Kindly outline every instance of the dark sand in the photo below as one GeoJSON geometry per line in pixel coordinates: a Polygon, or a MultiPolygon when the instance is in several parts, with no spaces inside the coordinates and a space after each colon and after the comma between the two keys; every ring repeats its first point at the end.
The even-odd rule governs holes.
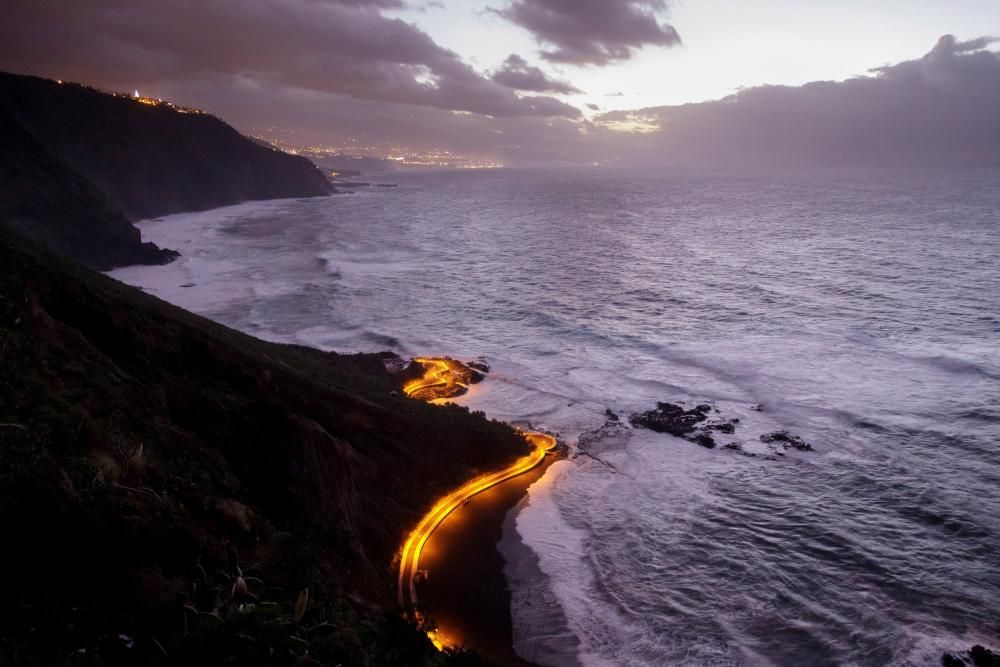
{"type": "Polygon", "coordinates": [[[504,575],[505,561],[497,547],[504,535],[504,525],[508,514],[525,495],[528,487],[542,476],[547,468],[559,457],[550,453],[538,467],[516,478],[509,480],[474,497],[470,504],[455,511],[440,525],[427,542],[421,556],[421,569],[429,570],[429,579],[418,586],[418,599],[426,617],[434,621],[449,644],[474,648],[514,664],[530,664],[519,659],[512,648],[514,643],[511,616],[511,594],[504,575]]]}

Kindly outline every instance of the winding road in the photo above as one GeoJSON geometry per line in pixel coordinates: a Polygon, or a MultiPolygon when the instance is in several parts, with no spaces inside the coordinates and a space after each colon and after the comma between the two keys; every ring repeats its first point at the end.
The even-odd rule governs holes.
{"type": "MultiPolygon", "coordinates": [[[[420,568],[420,556],[425,544],[438,526],[453,512],[474,496],[505,481],[530,471],[543,461],[547,453],[556,447],[557,441],[552,435],[535,432],[520,432],[534,447],[532,452],[505,469],[476,478],[437,501],[410,534],[402,547],[397,585],[398,601],[403,608],[411,611],[418,620],[416,581],[420,568]]],[[[429,359],[419,358],[415,360],[427,368],[424,377],[405,384],[404,391],[408,396],[436,400],[464,392],[466,385],[461,382],[463,365],[451,359],[429,359]]],[[[438,642],[431,633],[432,641],[438,642]]]]}
{"type": "Polygon", "coordinates": [[[466,392],[473,376],[473,372],[460,362],[446,358],[417,358],[413,361],[420,364],[426,369],[424,375],[420,378],[412,380],[404,385],[403,390],[407,396],[433,402],[457,396],[466,392]]]}

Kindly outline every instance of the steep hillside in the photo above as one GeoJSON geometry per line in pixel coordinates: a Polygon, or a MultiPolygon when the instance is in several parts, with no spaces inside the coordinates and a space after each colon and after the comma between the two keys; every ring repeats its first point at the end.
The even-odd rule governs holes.
{"type": "Polygon", "coordinates": [[[57,252],[101,270],[128,264],[167,262],[177,254],[159,249],[154,244],[141,242],[140,233],[98,188],[55,158],[15,121],[0,110],[0,222],[7,222],[25,234],[47,245],[57,252]]]}
{"type": "Polygon", "coordinates": [[[331,190],[323,174],[307,160],[258,145],[215,117],[162,104],[146,104],[130,98],[106,94],[84,86],[0,72],[0,109],[17,121],[53,155],[95,185],[132,220],[217,207],[249,200],[326,195],[331,190]]]}
{"type": "Polygon", "coordinates": [[[0,525],[3,529],[0,570],[6,574],[0,613],[0,664],[233,664],[290,665],[307,653],[327,664],[428,664],[445,659],[393,610],[392,558],[405,533],[439,494],[478,473],[525,454],[528,446],[509,428],[458,407],[436,407],[399,395],[401,378],[386,372],[381,355],[344,356],[260,341],[182,311],[132,288],[59,259],[0,226],[0,525]]]}

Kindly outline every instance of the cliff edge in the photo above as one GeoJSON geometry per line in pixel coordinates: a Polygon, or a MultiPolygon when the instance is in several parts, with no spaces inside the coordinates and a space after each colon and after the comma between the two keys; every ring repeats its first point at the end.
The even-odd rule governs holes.
{"type": "Polygon", "coordinates": [[[260,341],[199,317],[53,255],[0,225],[0,520],[6,546],[0,553],[0,570],[7,574],[0,620],[0,662],[16,664],[291,664],[306,652],[328,664],[435,664],[444,658],[395,611],[392,560],[405,535],[437,497],[466,480],[527,453],[528,444],[510,428],[456,406],[433,406],[400,395],[401,378],[386,371],[385,355],[341,355],[260,341]],[[80,651],[97,662],[65,662],[80,651]]]}
{"type": "Polygon", "coordinates": [[[17,228],[60,252],[96,268],[165,261],[171,256],[140,245],[138,234],[129,221],[187,211],[203,210],[250,200],[323,196],[333,191],[324,174],[308,160],[257,144],[214,116],[156,100],[104,93],[86,86],[0,72],[0,122],[4,136],[0,144],[0,214],[16,218],[17,228]],[[40,204],[53,199],[51,207],[40,204]]]}

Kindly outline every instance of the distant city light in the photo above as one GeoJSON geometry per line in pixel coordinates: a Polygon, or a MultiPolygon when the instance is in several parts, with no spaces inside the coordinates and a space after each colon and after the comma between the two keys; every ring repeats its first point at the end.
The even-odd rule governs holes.
{"type": "Polygon", "coordinates": [[[252,134],[251,137],[276,149],[291,154],[304,156],[317,160],[339,157],[348,159],[365,158],[381,159],[407,167],[422,167],[464,169],[498,169],[506,167],[503,163],[493,160],[458,154],[442,149],[419,150],[397,145],[364,145],[366,139],[355,137],[342,139],[340,145],[304,145],[298,142],[285,140],[274,135],[288,133],[277,128],[267,128],[264,134],[252,134]]]}

